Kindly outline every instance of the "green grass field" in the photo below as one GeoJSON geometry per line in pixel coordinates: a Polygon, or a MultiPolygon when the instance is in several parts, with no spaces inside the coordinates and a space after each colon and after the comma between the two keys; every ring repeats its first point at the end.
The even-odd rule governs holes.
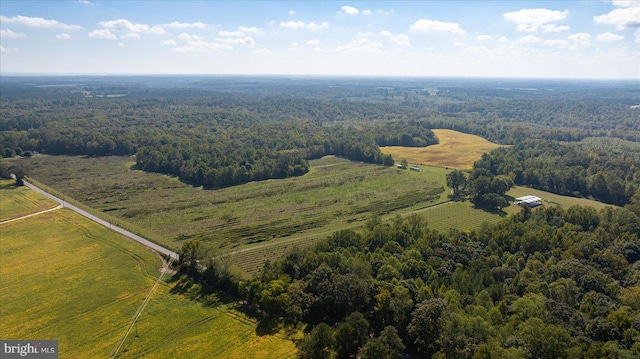
{"type": "Polygon", "coordinates": [[[14,180],[8,180],[0,179],[0,190],[4,195],[0,197],[0,222],[16,218],[36,212],[45,210],[56,207],[57,203],[42,196],[22,186],[16,186],[14,180]]]}
{"type": "Polygon", "coordinates": [[[478,229],[484,223],[495,223],[499,221],[504,217],[497,214],[474,208],[472,203],[468,202],[452,202],[419,212],[426,220],[429,228],[445,232],[451,229],[468,230],[478,229]]]}
{"type": "Polygon", "coordinates": [[[481,155],[494,149],[500,147],[500,145],[488,141],[481,137],[452,130],[442,129],[434,129],[433,131],[439,139],[439,144],[425,147],[412,147],[390,146],[381,148],[383,153],[392,155],[396,161],[407,160],[410,164],[415,164],[462,169],[471,169],[474,162],[480,159],[481,155]]]}
{"type": "Polygon", "coordinates": [[[422,208],[447,200],[442,185],[446,171],[442,169],[431,169],[420,173],[349,161],[331,156],[311,162],[311,171],[302,177],[256,182],[224,189],[210,191],[192,187],[170,177],[131,169],[132,158],[112,157],[95,158],[38,156],[29,160],[29,175],[91,207],[163,236],[168,246],[179,247],[185,239],[200,239],[214,247],[230,248],[308,233],[335,229],[366,220],[371,213],[386,214],[422,208]]]}
{"type": "MultiPolygon", "coordinates": [[[[0,337],[4,339],[18,339],[33,338],[59,340],[60,358],[82,358],[107,357],[158,276],[161,262],[157,256],[123,237],[68,210],[57,210],[23,220],[0,225],[0,250],[0,337]]],[[[233,305],[223,304],[213,307],[206,307],[181,295],[170,293],[172,284],[164,283],[159,288],[138,321],[138,340],[132,333],[124,344],[118,357],[183,358],[207,357],[212,358],[286,358],[295,356],[294,344],[281,334],[260,336],[256,334],[256,321],[233,309],[233,305]]]]}
{"type": "MultiPolygon", "coordinates": [[[[539,196],[543,201],[543,205],[558,205],[565,209],[566,209],[574,205],[589,206],[599,210],[606,207],[615,207],[615,206],[597,201],[584,198],[579,198],[559,195],[526,187],[516,186],[506,193],[507,195],[515,198],[530,195],[539,196]]],[[[512,209],[519,210],[519,207],[512,204],[509,208],[512,209]]]]}

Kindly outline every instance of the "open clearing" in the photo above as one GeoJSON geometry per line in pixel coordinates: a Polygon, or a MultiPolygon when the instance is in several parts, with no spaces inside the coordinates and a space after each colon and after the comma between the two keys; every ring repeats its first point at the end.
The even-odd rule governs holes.
{"type": "Polygon", "coordinates": [[[444,129],[434,129],[432,130],[439,140],[439,144],[425,147],[408,147],[394,146],[380,147],[383,153],[392,155],[396,161],[406,160],[411,164],[416,164],[440,167],[445,167],[459,169],[471,169],[474,162],[480,159],[481,155],[501,146],[486,140],[481,137],[452,130],[444,129]]]}
{"type": "Polygon", "coordinates": [[[132,159],[125,157],[101,157],[97,158],[37,156],[28,161],[30,176],[59,191],[91,207],[164,237],[164,245],[176,249],[186,239],[199,239],[213,248],[228,249],[260,242],[285,238],[291,236],[339,229],[365,220],[373,213],[381,215],[424,208],[447,200],[443,186],[446,170],[433,168],[420,172],[416,172],[350,161],[330,156],[311,162],[311,171],[302,177],[255,182],[218,190],[205,190],[187,185],[172,177],[131,169],[132,159]]]}
{"type": "MultiPolygon", "coordinates": [[[[589,206],[599,210],[606,207],[615,207],[615,206],[597,201],[584,198],[579,198],[559,195],[543,191],[520,186],[516,186],[506,193],[507,195],[516,198],[528,195],[532,195],[540,197],[543,201],[543,205],[558,205],[565,209],[566,209],[573,205],[589,206]]],[[[518,209],[519,207],[512,204],[510,208],[518,209]]]]}
{"type": "MultiPolygon", "coordinates": [[[[161,262],[155,254],[111,231],[67,210],[58,210],[20,221],[0,225],[0,248],[0,336],[4,339],[40,338],[59,340],[60,357],[88,358],[99,357],[106,358],[157,278],[161,262]]],[[[139,339],[132,332],[124,344],[118,358],[146,356],[152,358],[286,358],[295,356],[295,345],[282,334],[257,336],[256,321],[235,310],[228,304],[206,307],[181,295],[170,293],[171,283],[162,283],[138,321],[139,339]]]]}
{"type": "Polygon", "coordinates": [[[16,186],[14,180],[8,180],[0,179],[0,190],[3,195],[0,198],[0,222],[24,216],[33,213],[49,209],[54,208],[59,204],[32,191],[25,187],[20,186],[16,186]]]}

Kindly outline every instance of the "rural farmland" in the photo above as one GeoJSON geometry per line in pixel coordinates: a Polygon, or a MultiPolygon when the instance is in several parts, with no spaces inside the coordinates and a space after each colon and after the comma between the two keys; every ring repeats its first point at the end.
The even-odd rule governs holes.
{"type": "MultiPolygon", "coordinates": [[[[4,339],[17,339],[26,337],[57,338],[61,357],[88,358],[109,356],[118,340],[160,273],[161,261],[157,255],[115,233],[68,210],[60,209],[26,219],[0,225],[0,257],[0,275],[3,279],[0,284],[0,315],[3,319],[0,328],[0,336],[4,339]]],[[[124,343],[118,358],[138,357],[152,353],[156,357],[193,358],[207,355],[213,358],[286,358],[295,356],[295,346],[284,334],[256,335],[257,321],[235,309],[233,303],[226,303],[222,298],[210,297],[211,305],[206,306],[185,296],[171,293],[173,285],[170,280],[162,283],[139,319],[137,327],[138,339],[133,332],[124,343]],[[175,341],[188,342],[187,346],[174,346],[175,341]]],[[[2,198],[22,198],[22,191],[12,192],[7,183],[0,191],[2,198]]],[[[31,191],[32,199],[42,199],[39,195],[31,191]]],[[[36,201],[30,210],[34,211],[40,208],[36,201]]]]}

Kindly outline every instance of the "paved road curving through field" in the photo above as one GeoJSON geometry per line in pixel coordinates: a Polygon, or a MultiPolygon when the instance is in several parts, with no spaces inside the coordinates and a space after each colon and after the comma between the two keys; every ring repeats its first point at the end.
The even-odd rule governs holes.
{"type": "Polygon", "coordinates": [[[174,259],[178,259],[180,255],[163,247],[147,240],[135,234],[99,218],[55,196],[24,180],[24,185],[37,192],[61,204],[63,208],[69,209],[95,222],[104,226],[129,238],[161,254],[166,255],[174,259]]]}

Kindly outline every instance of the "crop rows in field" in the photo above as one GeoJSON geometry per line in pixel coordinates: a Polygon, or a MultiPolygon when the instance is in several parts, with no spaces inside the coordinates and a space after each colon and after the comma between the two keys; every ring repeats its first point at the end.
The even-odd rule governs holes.
{"type": "Polygon", "coordinates": [[[322,238],[322,236],[305,238],[299,241],[282,243],[278,243],[269,246],[253,249],[238,253],[234,253],[229,256],[230,263],[235,271],[239,270],[240,274],[245,275],[249,275],[258,271],[263,267],[265,261],[271,261],[282,258],[296,248],[303,248],[313,244],[317,239],[322,238]]]}
{"type": "Polygon", "coordinates": [[[421,214],[427,221],[429,228],[441,231],[449,231],[450,229],[467,230],[471,230],[479,228],[484,223],[495,223],[504,218],[499,215],[479,209],[473,208],[472,204],[468,202],[452,202],[447,204],[441,205],[421,212],[421,214]]]}

